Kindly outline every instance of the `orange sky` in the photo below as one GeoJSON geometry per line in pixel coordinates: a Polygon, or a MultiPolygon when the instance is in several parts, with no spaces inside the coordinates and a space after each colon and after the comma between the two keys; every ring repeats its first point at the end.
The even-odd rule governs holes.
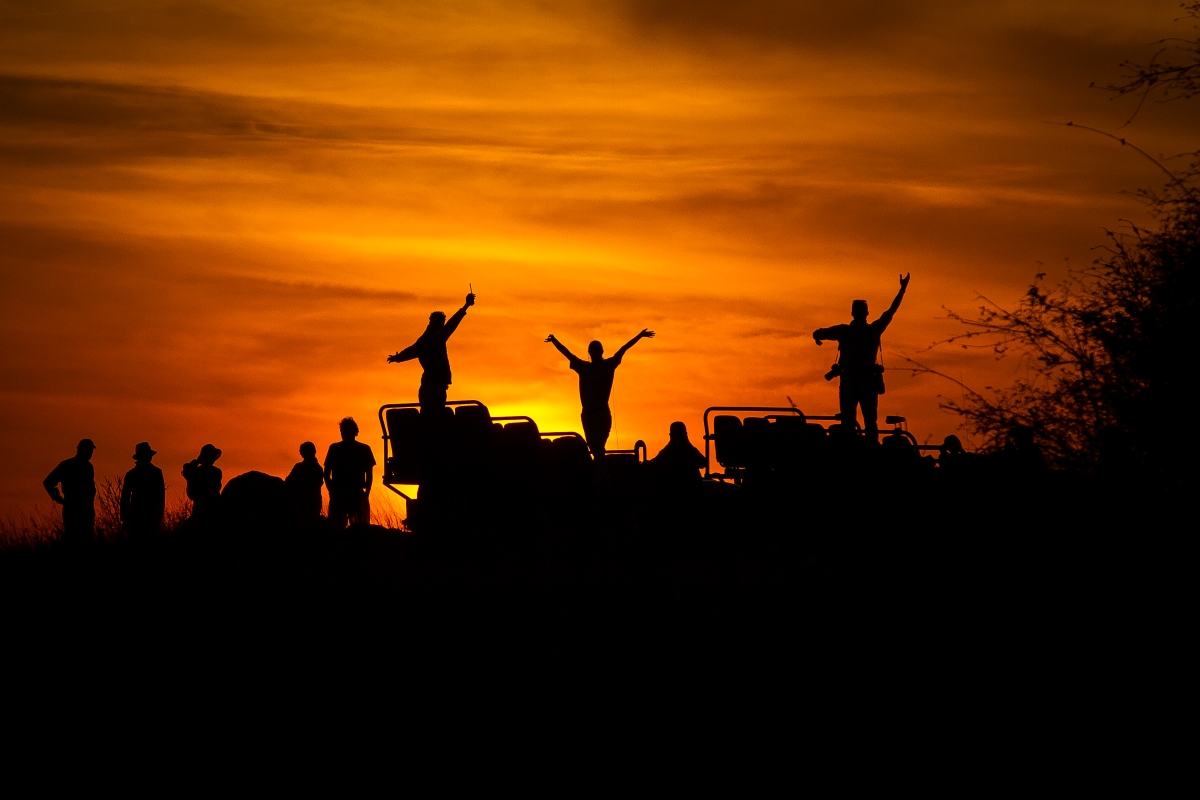
{"type": "MultiPolygon", "coordinates": [[[[836,352],[812,342],[811,329],[847,320],[850,300],[864,296],[877,314],[891,301],[898,272],[913,272],[911,292],[883,344],[890,368],[950,331],[940,308],[970,309],[977,291],[1011,302],[1044,261],[1052,277],[1089,262],[1104,227],[1146,214],[1120,191],[1157,182],[1153,167],[1099,137],[1044,123],[1069,120],[1115,130],[1132,108],[1087,86],[1114,80],[1122,58],[1149,56],[1148,42],[1177,32],[1175,0],[1127,2],[575,2],[307,3],[237,2],[0,3],[0,393],[0,505],[42,502],[41,478],[86,435],[96,439],[98,474],[123,473],[136,442],[149,439],[177,491],[179,466],[209,440],[221,447],[227,477],[252,468],[285,475],[304,439],[326,448],[342,415],[355,415],[378,454],[377,406],[414,399],[420,368],[383,362],[419,334],[431,309],[455,310],[472,282],[480,300],[452,341],[453,397],[482,399],[497,413],[530,413],[547,429],[579,428],[575,377],[543,337],[552,331],[579,354],[593,337],[613,349],[646,325],[660,334],[632,350],[618,374],[613,405],[619,444],[664,445],[669,422],[684,419],[696,440],[706,405],[798,403],[808,413],[832,413],[837,387],[821,380],[836,352]]],[[[880,413],[904,413],[921,440],[955,431],[956,419],[937,410],[938,394],[954,387],[891,368],[880,413]]],[[[1123,133],[1154,153],[1195,149],[1196,104],[1151,106],[1123,133]]],[[[1012,374],[988,356],[941,350],[919,356],[980,388],[1012,374]]]]}

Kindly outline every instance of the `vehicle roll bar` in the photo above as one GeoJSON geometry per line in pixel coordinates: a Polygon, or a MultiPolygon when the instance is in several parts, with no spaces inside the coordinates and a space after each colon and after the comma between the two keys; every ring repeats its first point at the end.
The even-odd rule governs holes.
{"type": "MultiPolygon", "coordinates": [[[[420,408],[420,402],[413,403],[403,403],[385,404],[379,408],[378,417],[382,432],[383,446],[383,460],[384,468],[380,483],[394,493],[409,501],[414,500],[387,481],[387,463],[389,456],[390,438],[385,419],[385,412],[390,409],[401,408],[420,408]]],[[[484,407],[483,402],[476,400],[459,400],[445,402],[446,407],[467,406],[475,406],[484,407]]]]}
{"type": "MultiPolygon", "coordinates": [[[[385,466],[389,455],[390,436],[385,421],[385,412],[390,409],[401,408],[420,408],[420,402],[415,403],[404,403],[386,404],[380,407],[378,413],[378,419],[381,427],[384,444],[384,462],[385,466]]],[[[461,406],[474,406],[485,407],[481,401],[475,400],[460,400],[458,401],[448,401],[444,404],[448,407],[461,406]]],[[[527,417],[520,418],[532,421],[527,417]]]]}
{"type": "Polygon", "coordinates": [[[642,440],[637,440],[631,449],[606,449],[605,454],[632,454],[636,456],[639,464],[645,464],[648,460],[648,452],[646,443],[642,440]]]}
{"type": "Polygon", "coordinates": [[[713,436],[710,430],[710,422],[709,418],[712,412],[725,411],[748,412],[775,412],[775,414],[789,414],[806,419],[833,419],[826,417],[807,417],[797,407],[765,407],[743,406],[715,406],[706,409],[703,416],[705,451],[706,464],[705,469],[705,478],[711,478],[711,443],[713,436]]]}

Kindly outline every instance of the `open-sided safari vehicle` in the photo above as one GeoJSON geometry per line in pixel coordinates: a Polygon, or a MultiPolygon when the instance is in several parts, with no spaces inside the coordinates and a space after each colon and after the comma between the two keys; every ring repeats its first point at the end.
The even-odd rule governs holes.
{"type": "Polygon", "coordinates": [[[884,423],[894,427],[881,432],[880,448],[874,448],[855,419],[843,424],[840,415],[806,415],[796,407],[718,406],[706,409],[703,416],[706,466],[704,478],[741,485],[744,481],[777,480],[788,477],[815,478],[841,468],[853,468],[868,460],[892,468],[928,469],[934,466],[932,458],[922,459],[923,451],[942,451],[942,445],[921,445],[907,429],[904,416],[887,416],[884,423]]]}
{"type": "MultiPolygon", "coordinates": [[[[529,506],[553,507],[556,500],[576,497],[587,489],[593,474],[593,461],[583,437],[575,431],[541,431],[533,418],[524,415],[492,416],[486,406],[478,400],[451,400],[436,420],[423,417],[418,403],[387,404],[378,409],[384,448],[383,485],[407,500],[410,525],[430,520],[471,514],[476,509],[487,507],[491,512],[529,510],[529,506]],[[415,498],[399,487],[406,485],[419,487],[415,498]]],[[[607,479],[617,489],[635,483],[646,460],[646,445],[639,440],[633,449],[609,451],[605,459],[607,479]]]]}

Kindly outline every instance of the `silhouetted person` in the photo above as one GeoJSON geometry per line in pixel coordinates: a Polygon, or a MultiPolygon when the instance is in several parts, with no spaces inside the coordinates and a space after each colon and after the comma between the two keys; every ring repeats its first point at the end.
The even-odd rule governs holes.
{"type": "Polygon", "coordinates": [[[1016,471],[1024,473],[1037,473],[1046,469],[1046,461],[1041,449],[1035,440],[1035,431],[1033,427],[1017,423],[1009,432],[1001,452],[1004,462],[1016,471]]]}
{"type": "Polygon", "coordinates": [[[644,329],[618,350],[614,356],[608,359],[603,358],[603,345],[598,341],[591,341],[587,347],[591,361],[584,361],[573,354],[551,334],[544,340],[551,343],[568,359],[571,369],[579,373],[579,388],[582,408],[581,419],[585,439],[594,459],[599,463],[603,459],[607,440],[611,431],[612,417],[609,402],[616,368],[621,364],[624,354],[641,339],[655,337],[655,332],[644,329]]]}
{"type": "Polygon", "coordinates": [[[93,542],[95,527],[95,514],[94,503],[96,492],[93,464],[89,463],[96,446],[92,440],[85,438],[78,443],[76,455],[59,463],[43,482],[44,487],[54,502],[62,506],[64,532],[63,541],[73,545],[84,545],[93,542]]]}
{"type": "Polygon", "coordinates": [[[671,490],[682,490],[699,485],[701,480],[700,472],[706,465],[707,461],[704,455],[690,442],[685,424],[679,420],[670,425],[670,441],[652,460],[659,480],[664,488],[671,490]]]}
{"type": "Polygon", "coordinates": [[[124,477],[120,507],[122,525],[126,532],[134,537],[157,533],[161,530],[165,505],[165,482],[162,470],[151,463],[155,452],[146,441],[136,445],[133,457],[135,465],[124,477]]]}
{"type": "Polygon", "coordinates": [[[324,482],[323,467],[316,457],[316,446],[311,442],[304,442],[299,449],[302,460],[296,463],[285,480],[291,496],[294,508],[302,518],[320,517],[322,507],[321,490],[324,482]]]}
{"type": "Polygon", "coordinates": [[[444,313],[438,310],[430,315],[428,327],[413,345],[388,357],[388,363],[400,363],[417,358],[423,370],[418,397],[423,414],[430,413],[440,414],[446,403],[448,387],[453,383],[446,344],[465,316],[467,309],[475,304],[475,294],[471,293],[466,296],[465,304],[447,321],[444,313]]]}
{"type": "Polygon", "coordinates": [[[874,439],[878,435],[877,420],[878,395],[882,393],[882,366],[877,368],[876,353],[881,349],[881,336],[891,322],[905,294],[910,275],[900,277],[900,289],[890,307],[874,322],[867,323],[868,308],[866,300],[854,300],[852,304],[852,323],[816,329],[812,335],[819,346],[826,340],[839,341],[839,354],[838,361],[831,373],[840,376],[839,400],[841,417],[844,423],[852,426],[858,407],[861,407],[865,432],[874,439]]]}
{"type": "Polygon", "coordinates": [[[339,424],[342,440],[330,445],[325,459],[323,477],[329,493],[329,507],[328,518],[336,528],[344,528],[349,524],[370,522],[369,494],[373,479],[373,469],[376,461],[370,446],[355,440],[359,430],[354,418],[346,417],[339,424]]]}
{"type": "Polygon", "coordinates": [[[202,448],[198,457],[183,466],[182,474],[187,482],[186,493],[193,503],[192,518],[199,520],[210,520],[216,517],[219,511],[222,485],[222,471],[215,466],[215,461],[220,458],[222,451],[211,444],[206,444],[202,448]]]}

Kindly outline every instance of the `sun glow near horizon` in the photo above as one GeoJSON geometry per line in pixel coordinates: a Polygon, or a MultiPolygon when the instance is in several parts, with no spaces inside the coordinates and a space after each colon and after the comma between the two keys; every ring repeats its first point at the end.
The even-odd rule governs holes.
{"type": "MultiPolygon", "coordinates": [[[[1176,4],[1064,3],[1054,7],[908,0],[894,5],[751,2],[738,8],[655,0],[561,5],[486,2],[294,4],[128,0],[105,7],[51,0],[40,5],[0,2],[0,203],[4,400],[1,503],[20,506],[44,501],[39,480],[86,435],[96,440],[98,474],[123,474],[135,441],[151,440],[169,477],[208,440],[222,446],[227,477],[252,468],[285,475],[305,439],[325,450],[342,416],[353,415],[379,456],[376,410],[383,403],[415,400],[419,369],[383,360],[419,335],[431,310],[454,311],[472,284],[480,300],[450,344],[454,398],[478,398],[498,413],[529,414],[547,429],[579,429],[576,377],[543,338],[553,331],[578,353],[596,337],[611,351],[646,326],[660,335],[633,348],[617,375],[614,408],[622,446],[641,438],[656,452],[676,418],[696,434],[706,405],[786,405],[787,395],[812,414],[836,407],[836,386],[822,380],[835,351],[812,343],[813,328],[846,320],[851,299],[866,297],[876,315],[891,301],[899,273],[913,273],[911,290],[884,342],[888,387],[880,413],[904,413],[921,440],[954,432],[957,420],[937,410],[938,394],[958,389],[899,368],[906,353],[980,387],[1006,380],[1014,366],[968,351],[921,350],[947,332],[942,306],[969,310],[978,291],[1002,300],[1017,297],[1035,272],[1087,264],[1105,226],[1146,217],[1137,202],[1119,193],[1158,179],[1116,147],[1044,121],[1073,119],[1115,128],[1129,111],[1086,89],[1167,29],[1176,4]]],[[[1188,150],[1197,112],[1182,104],[1145,113],[1136,132],[1157,151],[1188,150]]]]}

